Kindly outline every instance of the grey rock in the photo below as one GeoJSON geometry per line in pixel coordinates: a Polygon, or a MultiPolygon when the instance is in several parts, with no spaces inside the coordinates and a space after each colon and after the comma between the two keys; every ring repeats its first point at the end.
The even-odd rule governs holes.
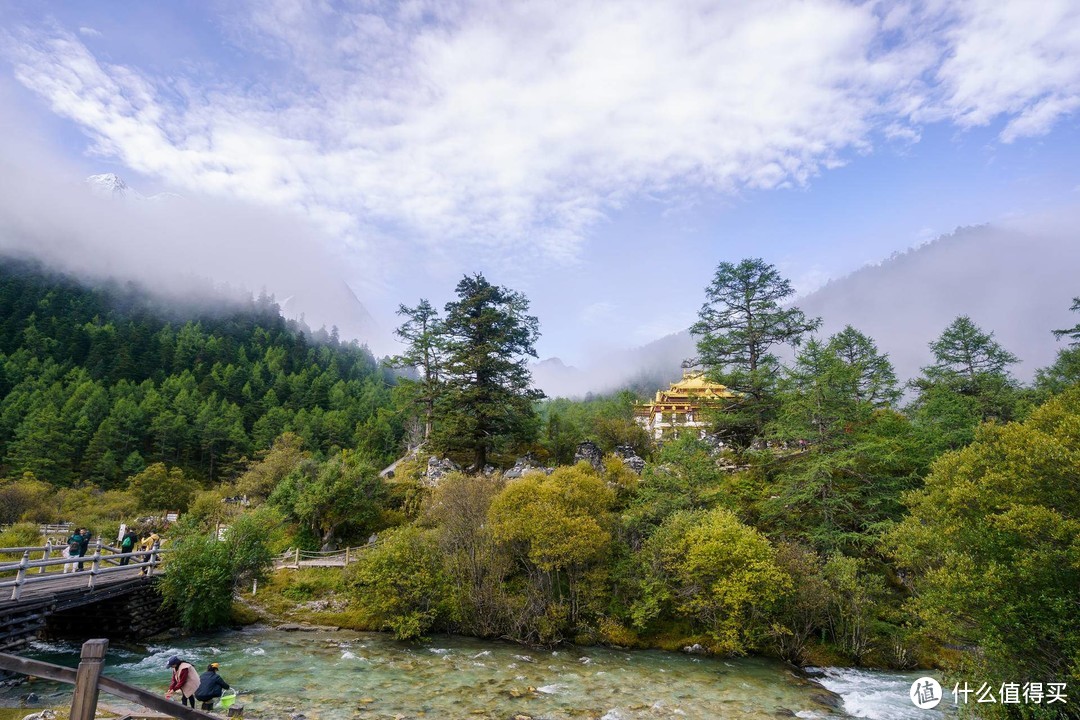
{"type": "Polygon", "coordinates": [[[646,464],[644,459],[637,455],[633,447],[628,445],[620,445],[615,447],[614,454],[622,460],[624,464],[636,473],[640,475],[646,464]]]}
{"type": "Polygon", "coordinates": [[[576,449],[573,461],[576,464],[582,461],[588,462],[593,468],[599,472],[603,471],[603,455],[599,447],[591,441],[586,441],[579,444],[576,449]]]}
{"type": "Polygon", "coordinates": [[[436,486],[443,477],[448,474],[454,472],[458,472],[462,469],[457,464],[447,458],[439,458],[435,456],[431,456],[428,461],[427,469],[422,480],[425,484],[432,487],[436,486]]]}
{"type": "Polygon", "coordinates": [[[550,474],[550,470],[539,466],[536,461],[532,456],[527,454],[515,461],[515,465],[509,470],[504,473],[504,477],[511,479],[519,478],[529,473],[536,472],[544,472],[550,474]]]}

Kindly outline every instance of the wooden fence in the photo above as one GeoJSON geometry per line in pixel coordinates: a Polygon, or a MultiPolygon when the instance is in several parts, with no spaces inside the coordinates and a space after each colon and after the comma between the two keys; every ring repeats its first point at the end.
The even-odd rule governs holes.
{"type": "Polygon", "coordinates": [[[275,569],[298,569],[302,567],[345,567],[352,562],[356,561],[361,553],[377,545],[376,541],[356,547],[348,547],[342,550],[328,551],[308,551],[297,548],[287,550],[275,559],[275,569]]]}
{"type": "Polygon", "coordinates": [[[0,669],[21,674],[75,685],[69,720],[95,720],[100,690],[169,717],[185,720],[220,720],[218,716],[171,701],[156,693],[133,686],[102,675],[103,664],[108,644],[107,639],[93,639],[85,642],[82,647],[78,670],[0,652],[0,669]]]}

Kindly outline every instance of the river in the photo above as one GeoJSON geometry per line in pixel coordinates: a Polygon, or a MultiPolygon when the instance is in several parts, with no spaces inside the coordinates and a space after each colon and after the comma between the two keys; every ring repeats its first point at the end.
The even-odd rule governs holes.
{"type": "MultiPolygon", "coordinates": [[[[222,677],[241,692],[235,705],[245,707],[245,718],[283,718],[302,714],[309,720],[351,720],[355,718],[437,718],[441,720],[507,719],[520,715],[547,720],[633,720],[671,718],[821,718],[851,715],[882,720],[931,720],[942,717],[938,711],[919,710],[908,701],[908,689],[919,673],[894,673],[828,668],[815,672],[821,684],[844,697],[844,710],[832,710],[822,702],[822,687],[781,663],[757,658],[719,659],[656,651],[623,651],[598,647],[534,650],[511,644],[456,637],[437,637],[422,643],[400,643],[383,634],[348,632],[289,632],[256,626],[240,631],[142,645],[113,645],[109,649],[105,674],[141,687],[164,691],[169,681],[166,659],[175,653],[202,671],[209,662],[220,662],[222,677]]],[[[0,690],[0,705],[32,708],[70,704],[70,687],[38,681],[0,690]]],[[[36,643],[26,655],[63,665],[77,666],[79,643],[36,643]]],[[[102,694],[102,703],[123,707],[122,703],[102,694]]]]}

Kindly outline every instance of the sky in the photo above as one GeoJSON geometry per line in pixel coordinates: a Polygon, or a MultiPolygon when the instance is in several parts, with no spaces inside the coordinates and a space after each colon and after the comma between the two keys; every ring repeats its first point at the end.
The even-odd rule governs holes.
{"type": "Polygon", "coordinates": [[[527,295],[542,327],[537,354],[583,365],[691,325],[718,262],[759,256],[780,268],[800,292],[963,226],[1073,211],[1080,199],[1080,1],[938,0],[839,2],[833,0],[488,2],[334,2],[326,1],[37,3],[14,0],[0,16],[0,227],[28,229],[24,244],[38,246],[65,239],[49,256],[76,269],[146,275],[154,284],[195,276],[306,300],[310,320],[349,327],[338,287],[349,286],[382,328],[366,340],[379,354],[398,351],[389,338],[398,304],[447,303],[463,274],[477,273],[527,295]],[[80,196],[83,177],[113,172],[142,193],[173,192],[184,198],[176,208],[105,210],[80,196]]]}

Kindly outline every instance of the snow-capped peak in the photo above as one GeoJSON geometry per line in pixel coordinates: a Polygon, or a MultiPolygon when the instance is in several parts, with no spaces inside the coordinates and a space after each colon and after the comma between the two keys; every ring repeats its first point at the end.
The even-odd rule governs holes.
{"type": "Polygon", "coordinates": [[[85,181],[86,185],[90,188],[91,192],[98,196],[113,199],[130,199],[163,202],[181,198],[181,196],[168,192],[164,192],[149,196],[143,195],[126,184],[123,179],[114,173],[106,173],[89,176],[85,181]]]}
{"type": "Polygon", "coordinates": [[[138,194],[131,190],[119,176],[113,173],[107,173],[93,175],[87,178],[85,182],[96,195],[107,197],[124,197],[138,194]]]}

